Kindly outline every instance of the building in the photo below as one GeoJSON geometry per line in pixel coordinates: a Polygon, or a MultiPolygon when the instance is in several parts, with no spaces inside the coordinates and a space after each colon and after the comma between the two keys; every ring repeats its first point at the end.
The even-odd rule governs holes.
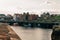
{"type": "Polygon", "coordinates": [[[14,14],[13,20],[14,19],[16,21],[28,21],[37,20],[38,16],[39,15],[33,14],[29,14],[29,12],[25,13],[25,12],[22,14],[14,14]]]}
{"type": "Polygon", "coordinates": [[[24,21],[28,21],[28,18],[30,14],[28,13],[30,12],[25,13],[24,11],[23,15],[23,19],[24,21]]]}
{"type": "Polygon", "coordinates": [[[38,15],[32,14],[30,15],[29,15],[28,19],[29,21],[36,20],[38,19],[38,15]]]}
{"type": "Polygon", "coordinates": [[[4,21],[6,16],[5,14],[0,14],[0,21],[4,21]]]}
{"type": "Polygon", "coordinates": [[[7,20],[13,20],[13,16],[9,14],[5,17],[5,20],[9,21],[7,20]]]}
{"type": "Polygon", "coordinates": [[[41,14],[41,17],[44,19],[49,19],[51,16],[48,11],[47,13],[43,12],[45,13],[41,14]]]}
{"type": "Polygon", "coordinates": [[[13,19],[16,21],[22,21],[23,19],[23,15],[21,14],[14,14],[13,19]]]}

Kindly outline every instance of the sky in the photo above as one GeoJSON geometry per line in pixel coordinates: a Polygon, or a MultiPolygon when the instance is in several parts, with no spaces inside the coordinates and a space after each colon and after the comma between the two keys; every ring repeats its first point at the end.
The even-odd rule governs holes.
{"type": "Polygon", "coordinates": [[[59,15],[60,11],[60,0],[0,0],[0,13],[7,14],[22,13],[25,12],[30,12],[32,15],[32,13],[35,14],[33,13],[38,14],[42,14],[40,13],[45,12],[58,13],[59,15]]]}

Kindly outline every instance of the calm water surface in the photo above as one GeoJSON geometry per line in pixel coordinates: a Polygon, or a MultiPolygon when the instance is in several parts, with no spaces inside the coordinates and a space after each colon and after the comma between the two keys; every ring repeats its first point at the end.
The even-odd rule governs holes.
{"type": "Polygon", "coordinates": [[[17,33],[22,40],[51,40],[51,36],[52,30],[50,29],[46,29],[36,28],[31,28],[33,29],[29,28],[26,28],[28,29],[21,27],[16,27],[18,26],[14,27],[12,26],[11,28],[17,33]]]}

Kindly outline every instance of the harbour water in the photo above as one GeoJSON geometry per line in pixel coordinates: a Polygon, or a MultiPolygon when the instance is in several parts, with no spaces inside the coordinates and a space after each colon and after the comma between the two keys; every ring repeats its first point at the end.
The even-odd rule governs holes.
{"type": "Polygon", "coordinates": [[[22,40],[51,40],[51,37],[52,29],[48,29],[36,28],[26,28],[15,26],[11,26],[11,27],[18,35],[22,40]]]}

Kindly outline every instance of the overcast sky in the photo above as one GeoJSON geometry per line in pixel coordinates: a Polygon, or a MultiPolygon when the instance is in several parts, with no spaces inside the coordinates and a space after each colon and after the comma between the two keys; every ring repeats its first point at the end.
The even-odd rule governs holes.
{"type": "Polygon", "coordinates": [[[24,12],[36,12],[36,14],[40,14],[38,13],[46,11],[53,12],[57,12],[55,13],[59,12],[58,13],[60,12],[60,0],[0,0],[0,13],[6,13],[4,14],[8,13],[12,14],[11,13],[13,14],[19,12],[19,13],[24,12]]]}

